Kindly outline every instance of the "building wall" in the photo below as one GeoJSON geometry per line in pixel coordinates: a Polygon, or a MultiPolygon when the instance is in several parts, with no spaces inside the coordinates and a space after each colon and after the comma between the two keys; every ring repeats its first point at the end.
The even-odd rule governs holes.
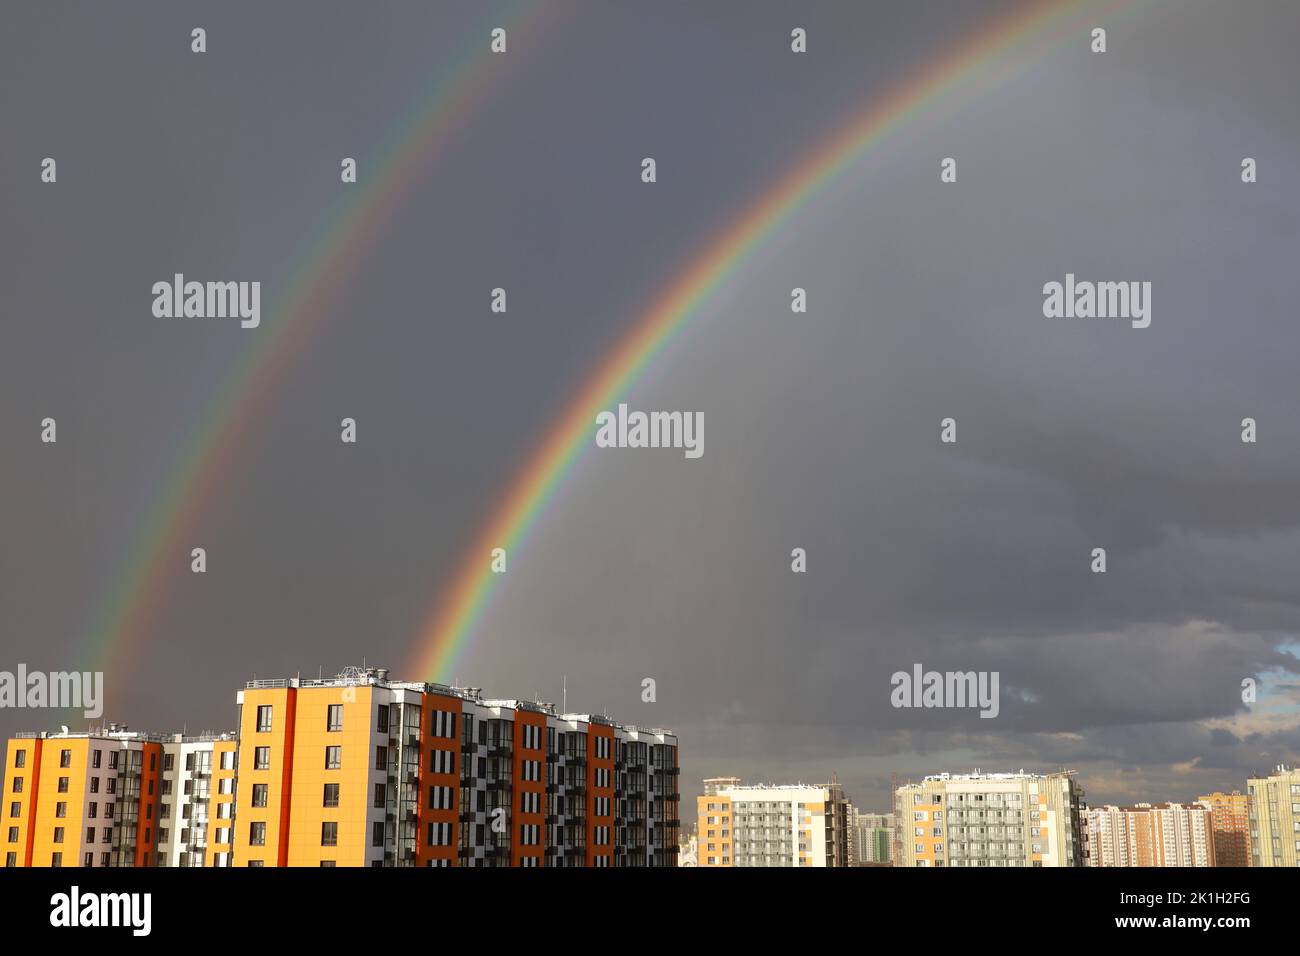
{"type": "Polygon", "coordinates": [[[282,866],[287,864],[289,809],[289,783],[292,777],[293,705],[298,691],[290,687],[245,690],[240,693],[238,788],[234,850],[234,863],[238,866],[282,866]],[[268,731],[258,730],[259,707],[271,707],[271,725],[268,731]],[[265,768],[257,765],[258,748],[266,747],[267,761],[265,768]],[[266,788],[265,805],[259,806],[255,798],[260,784],[266,788]],[[253,831],[256,824],[261,824],[261,842],[253,843],[253,831]]]}
{"type": "Polygon", "coordinates": [[[1231,793],[1217,792],[1199,797],[1196,801],[1210,808],[1216,867],[1248,867],[1251,863],[1249,800],[1246,794],[1235,791],[1231,793]]]}
{"type": "Polygon", "coordinates": [[[34,841],[36,832],[34,814],[39,802],[40,767],[44,741],[37,738],[15,738],[8,741],[3,779],[3,803],[0,808],[4,815],[0,820],[0,860],[7,866],[33,866],[34,841]]]}
{"type": "Polygon", "coordinates": [[[733,867],[732,814],[732,799],[725,791],[697,797],[698,865],[702,867],[733,867]]]}
{"type": "Polygon", "coordinates": [[[901,833],[900,865],[921,867],[1084,866],[1086,841],[1082,810],[1082,790],[1069,774],[975,774],[965,775],[940,775],[898,788],[896,825],[901,833]]]}
{"type": "Polygon", "coordinates": [[[1300,770],[1280,767],[1270,776],[1249,779],[1247,788],[1252,866],[1277,866],[1292,867],[1300,865],[1300,770]]]}

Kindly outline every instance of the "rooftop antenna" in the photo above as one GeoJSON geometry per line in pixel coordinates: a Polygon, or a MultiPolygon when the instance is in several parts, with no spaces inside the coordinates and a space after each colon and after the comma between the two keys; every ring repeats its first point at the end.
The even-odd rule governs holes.
{"type": "Polygon", "coordinates": [[[562,682],[562,712],[567,714],[567,675],[563,675],[562,682]]]}

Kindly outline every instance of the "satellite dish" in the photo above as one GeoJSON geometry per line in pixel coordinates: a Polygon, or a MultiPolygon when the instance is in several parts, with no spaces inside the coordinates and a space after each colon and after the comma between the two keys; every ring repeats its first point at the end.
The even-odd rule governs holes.
{"type": "Polygon", "coordinates": [[[65,735],[69,733],[69,727],[66,725],[61,725],[60,729],[61,733],[65,735]]]}

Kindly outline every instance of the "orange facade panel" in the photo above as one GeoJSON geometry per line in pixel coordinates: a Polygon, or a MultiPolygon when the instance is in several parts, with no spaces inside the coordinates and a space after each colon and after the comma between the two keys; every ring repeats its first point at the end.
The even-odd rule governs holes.
{"type": "Polygon", "coordinates": [[[245,691],[240,716],[238,773],[239,779],[234,840],[235,863],[240,866],[284,866],[286,861],[290,804],[290,782],[293,770],[294,708],[297,690],[293,688],[264,688],[245,691]]]}
{"type": "Polygon", "coordinates": [[[422,739],[421,758],[422,786],[418,803],[417,866],[439,865],[455,867],[459,863],[457,851],[459,829],[461,756],[459,742],[464,715],[462,702],[459,698],[437,694],[424,694],[422,704],[422,739]]]}
{"type": "Polygon", "coordinates": [[[3,817],[0,823],[0,857],[5,866],[32,866],[35,835],[34,814],[38,801],[43,740],[32,738],[15,738],[8,741],[3,779],[3,817]]]}
{"type": "Polygon", "coordinates": [[[511,807],[513,822],[511,837],[511,866],[521,866],[525,857],[534,859],[528,866],[540,866],[544,865],[547,756],[547,719],[546,714],[518,709],[514,714],[513,786],[511,807]]]}
{"type": "Polygon", "coordinates": [[[612,727],[594,723],[589,726],[587,741],[587,778],[588,800],[586,866],[612,866],[614,823],[614,773],[615,735],[612,727]],[[605,858],[603,863],[597,863],[596,858],[605,858]]]}

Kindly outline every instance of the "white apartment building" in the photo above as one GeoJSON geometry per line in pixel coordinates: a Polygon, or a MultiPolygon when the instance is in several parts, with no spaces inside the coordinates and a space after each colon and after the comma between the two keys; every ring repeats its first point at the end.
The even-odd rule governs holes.
{"type": "Polygon", "coordinates": [[[1086,830],[1089,850],[1088,865],[1094,867],[1211,867],[1215,865],[1212,812],[1208,805],[1171,803],[1155,805],[1140,803],[1129,809],[1111,805],[1085,810],[1086,830]]]}
{"type": "Polygon", "coordinates": [[[1070,771],[1043,775],[1028,773],[984,773],[977,770],[970,774],[942,774],[925,777],[920,783],[903,785],[897,789],[895,822],[899,832],[900,856],[895,865],[922,867],[1057,867],[1084,866],[1086,857],[1083,818],[1083,790],[1070,771]]]}
{"type": "Polygon", "coordinates": [[[754,866],[759,867],[823,867],[848,865],[847,803],[838,785],[740,785],[735,778],[714,778],[728,783],[707,782],[705,795],[697,798],[697,860],[700,867],[754,866]]]}

